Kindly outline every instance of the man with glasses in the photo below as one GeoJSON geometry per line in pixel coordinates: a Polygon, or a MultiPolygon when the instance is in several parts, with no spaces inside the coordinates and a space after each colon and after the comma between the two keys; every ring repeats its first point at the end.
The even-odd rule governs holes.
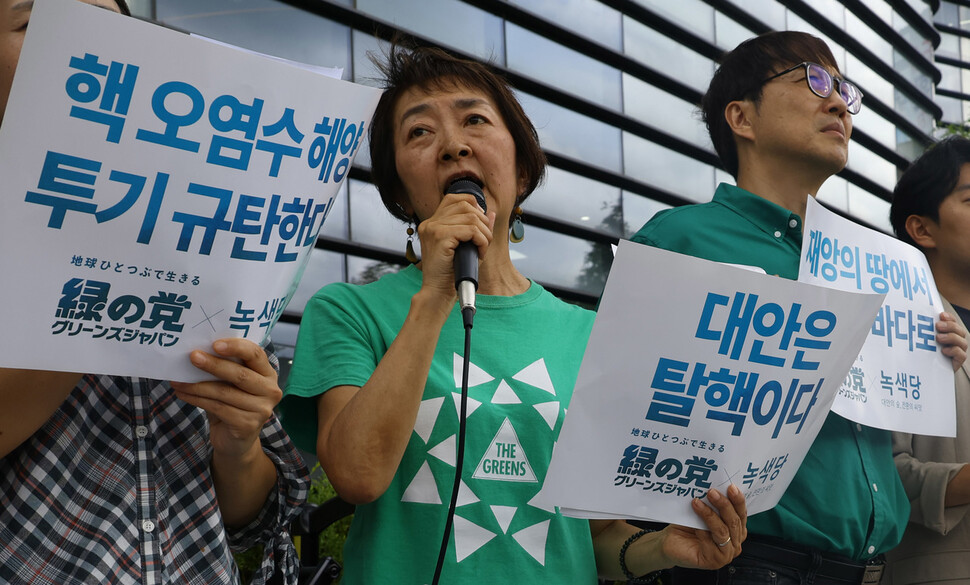
{"type": "MultiPolygon", "coordinates": [[[[825,180],[846,166],[853,114],[860,112],[862,95],[858,88],[838,75],[838,67],[830,50],[819,38],[800,32],[773,32],[748,40],[725,55],[702,101],[703,116],[723,166],[737,179],[737,186],[721,183],[710,203],[685,206],[660,212],[633,237],[634,241],[719,262],[759,266],[769,274],[797,279],[807,195],[814,196],[825,180]]],[[[748,518],[749,536],[739,557],[730,565],[714,573],[674,569],[674,583],[747,583],[812,584],[878,583],[883,564],[882,554],[900,542],[909,514],[909,503],[893,463],[889,433],[857,424],[831,413],[778,506],[748,518]]],[[[945,353],[962,363],[966,346],[961,337],[951,333],[952,321],[941,321],[945,353]]]]}

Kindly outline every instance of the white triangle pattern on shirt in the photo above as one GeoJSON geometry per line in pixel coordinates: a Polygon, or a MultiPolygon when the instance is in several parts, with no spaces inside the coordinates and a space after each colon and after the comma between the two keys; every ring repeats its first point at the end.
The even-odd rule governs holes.
{"type": "Polygon", "coordinates": [[[546,520],[537,524],[514,533],[512,536],[526,552],[542,565],[544,566],[544,562],[547,538],[551,520],[546,520]]]}
{"type": "Polygon", "coordinates": [[[457,444],[456,446],[457,435],[451,435],[434,447],[429,450],[428,454],[433,456],[452,467],[455,467],[456,463],[457,444]]]}
{"type": "Polygon", "coordinates": [[[509,384],[503,379],[494,393],[490,402],[494,404],[521,404],[522,402],[509,384]]]}
{"type": "MultiPolygon", "coordinates": [[[[469,364],[469,376],[468,387],[472,388],[495,379],[473,362],[469,364]]],[[[455,387],[460,389],[462,385],[463,359],[459,354],[455,353],[453,360],[453,374],[455,387]]]]}
{"type": "Polygon", "coordinates": [[[478,503],[480,500],[471,489],[463,480],[460,483],[458,498],[456,503],[456,507],[460,507],[471,504],[478,503]]]}
{"type": "MultiPolygon", "coordinates": [[[[471,416],[482,403],[479,401],[469,397],[467,398],[466,419],[471,416]]],[[[461,395],[458,391],[452,394],[456,410],[456,414],[460,415],[461,405],[461,395]]]]}
{"type": "Polygon", "coordinates": [[[493,539],[496,534],[482,527],[477,525],[466,519],[456,515],[454,518],[454,530],[455,548],[457,559],[459,563],[493,539]]]}
{"type": "Polygon", "coordinates": [[[556,424],[559,418],[560,402],[547,402],[545,403],[534,404],[533,407],[543,418],[548,425],[550,430],[554,430],[556,424]]]}
{"type": "Polygon", "coordinates": [[[518,509],[517,507],[511,506],[492,505],[490,508],[504,534],[507,533],[508,529],[515,514],[518,509]]]}
{"type": "Polygon", "coordinates": [[[435,478],[427,461],[425,461],[411,482],[406,489],[402,497],[402,502],[406,502],[430,504],[442,504],[435,478]]]}
{"type": "Polygon", "coordinates": [[[551,380],[543,358],[540,358],[513,376],[513,379],[541,389],[555,396],[556,392],[551,380]]]}
{"type": "MultiPolygon", "coordinates": [[[[456,556],[459,563],[499,535],[457,515],[454,520],[454,533],[456,556]]],[[[426,460],[405,491],[401,502],[446,505],[441,500],[435,477],[426,460]]],[[[551,518],[514,533],[511,537],[532,557],[543,566],[551,518]]],[[[514,375],[512,379],[540,389],[555,397],[556,392],[545,365],[544,359],[540,358],[514,375]]],[[[427,443],[440,415],[444,396],[422,401],[414,431],[427,443]]],[[[454,468],[455,464],[457,436],[451,435],[428,450],[428,454],[454,468]]],[[[505,380],[501,381],[490,402],[496,404],[523,404],[518,394],[505,380]]],[[[559,419],[560,402],[552,401],[532,405],[553,431],[559,419]]],[[[490,508],[502,532],[507,533],[518,507],[491,505],[490,508]]],[[[531,481],[536,480],[510,422],[507,418],[491,443],[501,436],[516,443],[525,461],[531,481]]],[[[469,367],[469,388],[495,380],[494,376],[472,363],[469,367]]],[[[458,507],[480,502],[479,498],[463,480],[459,487],[458,507]]],[[[526,505],[554,514],[556,509],[540,499],[541,490],[526,505]]],[[[455,387],[460,389],[462,360],[456,352],[454,362],[455,387]]],[[[468,418],[481,406],[482,402],[469,397],[467,404],[468,418]]],[[[460,411],[460,392],[452,392],[457,415],[460,411]]]]}
{"type": "Polygon", "coordinates": [[[423,441],[427,443],[437,420],[441,407],[444,402],[444,397],[438,397],[425,400],[421,402],[415,424],[414,430],[423,441]]]}

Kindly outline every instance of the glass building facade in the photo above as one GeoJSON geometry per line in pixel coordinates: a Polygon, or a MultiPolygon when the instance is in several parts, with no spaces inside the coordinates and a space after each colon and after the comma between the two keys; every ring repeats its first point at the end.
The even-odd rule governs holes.
{"type": "MultiPolygon", "coordinates": [[[[311,64],[342,67],[344,80],[375,85],[375,69],[367,57],[398,30],[465,56],[489,62],[511,81],[537,129],[550,162],[547,180],[525,203],[526,241],[512,245],[513,260],[522,272],[567,300],[593,305],[602,290],[612,257],[610,245],[630,236],[659,209],[710,200],[717,184],[732,179],[720,166],[695,107],[713,74],[719,55],[749,37],[772,30],[804,30],[825,39],[833,51],[843,73],[865,93],[863,111],[856,117],[848,167],[825,183],[817,198],[831,208],[873,228],[889,231],[888,202],[898,174],[931,143],[940,123],[960,123],[970,117],[970,1],[893,0],[130,0],[134,12],[142,18],[253,50],[311,64]]],[[[315,290],[332,281],[367,282],[405,265],[406,225],[390,217],[369,180],[369,160],[364,147],[322,231],[299,288],[273,334],[284,356],[291,352],[304,305],[315,290]]]]}

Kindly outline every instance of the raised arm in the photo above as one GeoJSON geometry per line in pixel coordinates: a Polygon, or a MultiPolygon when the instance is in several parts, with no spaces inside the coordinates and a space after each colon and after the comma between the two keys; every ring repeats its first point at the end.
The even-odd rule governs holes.
{"type": "Polygon", "coordinates": [[[411,298],[410,307],[402,327],[364,386],[338,386],[324,393],[318,401],[318,424],[317,455],[328,477],[341,497],[352,503],[365,503],[375,500],[387,489],[402,458],[414,427],[441,329],[455,305],[455,296],[453,269],[454,249],[460,241],[472,240],[483,250],[490,240],[494,213],[486,218],[470,195],[447,195],[431,217],[419,225],[422,248],[422,288],[411,298]]]}
{"type": "Polygon", "coordinates": [[[213,451],[211,466],[214,485],[224,523],[229,527],[239,527],[247,524],[257,516],[277,482],[277,469],[262,447],[260,433],[282,396],[276,373],[262,348],[250,341],[242,339],[221,339],[213,344],[213,354],[194,350],[190,357],[195,366],[219,379],[191,384],[173,382],[172,386],[178,398],[205,410],[209,420],[211,442],[213,451]]]}
{"type": "Polygon", "coordinates": [[[453,298],[445,301],[419,293],[412,298],[410,310],[403,326],[369,380],[363,387],[339,386],[323,394],[318,402],[318,430],[317,455],[328,477],[341,497],[354,504],[371,502],[380,496],[388,487],[402,458],[415,424],[435,347],[442,327],[454,303],[453,298]]]}

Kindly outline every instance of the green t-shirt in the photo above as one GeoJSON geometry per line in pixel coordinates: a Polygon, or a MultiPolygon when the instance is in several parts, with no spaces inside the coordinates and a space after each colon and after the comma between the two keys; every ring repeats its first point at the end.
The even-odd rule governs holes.
{"type": "MultiPolygon", "coordinates": [[[[831,412],[791,484],[776,507],[748,518],[749,532],[778,538],[857,559],[867,559],[895,547],[900,541],[909,516],[910,506],[894,464],[890,432],[858,425],[831,412]]],[[[674,208],[658,213],[631,239],[637,242],[714,261],[762,267],[768,274],[797,279],[802,239],[802,220],[797,214],[735,186],[720,184],[711,203],[674,208]]]]}
{"type": "MultiPolygon", "coordinates": [[[[588,521],[565,517],[533,500],[541,488],[571,395],[593,321],[593,313],[558,300],[534,282],[526,293],[511,297],[478,295],[472,339],[464,470],[451,543],[441,579],[447,583],[597,583],[588,521]]],[[[417,421],[405,453],[388,490],[373,503],[358,506],[345,548],[344,584],[425,584],[432,580],[453,485],[464,334],[457,306],[444,326],[433,359],[417,421]]],[[[308,302],[300,330],[294,362],[281,408],[286,429],[302,448],[315,452],[316,410],[312,398],[337,385],[363,386],[402,326],[414,294],[420,289],[421,271],[411,267],[366,286],[336,284],[325,287],[308,302]]]]}

